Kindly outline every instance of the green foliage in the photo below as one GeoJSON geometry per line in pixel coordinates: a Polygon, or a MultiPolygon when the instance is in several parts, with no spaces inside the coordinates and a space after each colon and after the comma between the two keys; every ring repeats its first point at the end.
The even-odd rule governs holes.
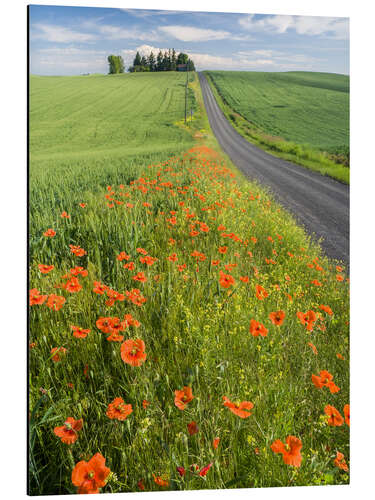
{"type": "Polygon", "coordinates": [[[123,58],[120,56],[110,55],[109,57],[108,55],[109,70],[109,74],[113,74],[124,73],[125,68],[123,58]]]}

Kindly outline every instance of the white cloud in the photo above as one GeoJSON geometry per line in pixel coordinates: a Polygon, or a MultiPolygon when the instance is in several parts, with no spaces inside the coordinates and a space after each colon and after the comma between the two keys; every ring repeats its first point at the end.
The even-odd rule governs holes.
{"type": "Polygon", "coordinates": [[[181,41],[188,42],[200,42],[214,40],[220,40],[233,37],[230,32],[218,30],[204,29],[188,26],[184,26],[173,25],[169,26],[158,27],[160,31],[181,41]]]}
{"type": "Polygon", "coordinates": [[[97,39],[97,36],[89,33],[85,33],[74,31],[70,29],[64,27],[52,25],[40,24],[35,24],[31,26],[33,31],[31,34],[32,38],[37,39],[42,39],[49,42],[64,43],[89,42],[97,39]],[[35,28],[39,32],[34,33],[35,28]]]}
{"type": "Polygon", "coordinates": [[[297,34],[314,36],[315,35],[322,35],[336,39],[349,39],[349,22],[348,18],[335,18],[325,17],[303,16],[297,16],[279,15],[269,16],[256,20],[254,15],[249,15],[244,17],[240,18],[239,23],[242,27],[250,31],[266,31],[275,32],[280,34],[285,33],[289,30],[294,30],[297,34]]]}
{"type": "Polygon", "coordinates": [[[105,39],[116,40],[126,39],[141,40],[145,40],[155,41],[159,39],[159,35],[154,31],[147,32],[134,29],[125,29],[120,27],[109,25],[97,25],[96,28],[100,34],[104,35],[105,39]]]}
{"type": "Polygon", "coordinates": [[[86,72],[94,72],[107,73],[108,69],[108,64],[107,59],[108,53],[107,51],[83,49],[73,47],[52,47],[40,49],[33,53],[30,61],[31,65],[31,74],[78,74],[86,72]]]}

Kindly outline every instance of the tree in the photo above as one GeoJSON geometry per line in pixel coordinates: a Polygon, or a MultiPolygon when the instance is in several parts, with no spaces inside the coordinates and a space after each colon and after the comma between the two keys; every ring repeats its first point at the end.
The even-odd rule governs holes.
{"type": "Polygon", "coordinates": [[[163,70],[165,71],[169,71],[170,69],[170,63],[168,53],[167,51],[164,52],[163,61],[163,70]]]}
{"type": "Polygon", "coordinates": [[[148,65],[150,69],[150,71],[154,71],[156,70],[155,65],[156,67],[156,63],[154,55],[152,51],[151,51],[149,56],[148,59],[148,65]]]}
{"type": "Polygon", "coordinates": [[[187,64],[188,60],[188,55],[184,53],[179,53],[177,59],[177,65],[183,64],[187,64]]]}
{"type": "Polygon", "coordinates": [[[161,51],[159,49],[159,52],[157,56],[156,69],[156,71],[162,71],[163,63],[163,56],[161,51]]]}
{"type": "Polygon", "coordinates": [[[195,71],[195,69],[194,62],[189,58],[187,63],[187,67],[188,71],[195,71]]]}
{"type": "Polygon", "coordinates": [[[173,71],[177,70],[176,69],[176,63],[177,65],[176,61],[177,61],[175,49],[173,47],[172,52],[171,61],[171,65],[170,69],[173,71]]]}
{"type": "Polygon", "coordinates": [[[107,58],[109,65],[109,74],[125,73],[124,72],[125,68],[123,58],[120,56],[111,55],[107,58]]]}
{"type": "Polygon", "coordinates": [[[133,66],[141,66],[141,57],[138,51],[137,52],[133,62],[133,66]]]}

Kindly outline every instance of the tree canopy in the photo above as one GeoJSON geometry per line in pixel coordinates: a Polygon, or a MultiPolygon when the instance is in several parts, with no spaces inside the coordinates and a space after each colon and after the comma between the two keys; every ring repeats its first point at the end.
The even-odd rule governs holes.
{"type": "Polygon", "coordinates": [[[111,55],[107,58],[109,65],[109,74],[111,74],[124,73],[125,69],[125,67],[123,59],[121,56],[111,55]]]}
{"type": "Polygon", "coordinates": [[[158,71],[173,71],[184,70],[195,71],[194,63],[186,53],[176,53],[175,48],[169,49],[163,52],[159,51],[156,58],[152,51],[147,58],[147,56],[141,56],[138,51],[133,61],[133,65],[128,68],[128,72],[145,72],[149,71],[153,72],[158,71]]]}

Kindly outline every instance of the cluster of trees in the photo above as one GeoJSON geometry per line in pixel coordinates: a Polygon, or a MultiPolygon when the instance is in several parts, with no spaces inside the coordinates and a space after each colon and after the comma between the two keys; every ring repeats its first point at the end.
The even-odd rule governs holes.
{"type": "Polygon", "coordinates": [[[155,56],[152,51],[148,57],[142,56],[137,52],[133,62],[133,66],[128,67],[128,72],[140,72],[149,71],[153,72],[158,71],[177,71],[179,65],[187,65],[187,68],[190,72],[195,70],[194,62],[184,53],[176,53],[175,48],[169,49],[163,53],[160,50],[156,57],[155,56]]]}
{"type": "Polygon", "coordinates": [[[125,69],[125,67],[123,59],[121,56],[111,55],[109,57],[108,55],[109,70],[109,74],[111,74],[124,73],[125,69]]]}

